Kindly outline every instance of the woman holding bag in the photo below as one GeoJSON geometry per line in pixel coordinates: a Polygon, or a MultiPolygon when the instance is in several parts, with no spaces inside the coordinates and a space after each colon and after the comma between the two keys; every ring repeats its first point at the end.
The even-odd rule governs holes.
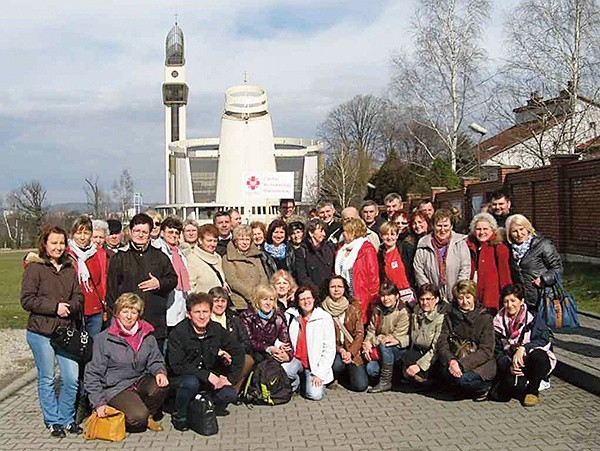
{"type": "Polygon", "coordinates": [[[66,253],[67,235],[63,229],[53,226],[46,226],[43,230],[38,242],[38,255],[30,258],[23,276],[21,291],[21,304],[29,313],[26,337],[33,354],[37,372],[38,395],[45,423],[52,437],[66,437],[66,432],[78,434],[82,431],[75,423],[75,403],[78,386],[78,362],[60,350],[55,350],[50,343],[50,338],[59,327],[73,325],[76,318],[81,317],[82,297],[77,278],[77,274],[66,253]],[[61,384],[58,395],[56,393],[55,360],[60,368],[61,384]]]}

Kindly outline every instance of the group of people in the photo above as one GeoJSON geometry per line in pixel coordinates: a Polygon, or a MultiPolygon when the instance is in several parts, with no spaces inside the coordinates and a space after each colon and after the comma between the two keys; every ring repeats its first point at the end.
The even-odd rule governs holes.
{"type": "Polygon", "coordinates": [[[297,215],[294,200],[281,200],[280,216],[267,225],[257,221],[244,224],[238,210],[216,212],[212,224],[198,225],[194,220],[160,216],[155,210],[135,215],[128,224],[126,239],[120,221],[77,218],[69,231],[46,225],[39,239],[38,252],[26,256],[21,295],[22,306],[30,312],[26,334],[38,372],[38,393],[44,421],[52,436],[81,433],[76,416],[77,399],[88,402],[101,418],[109,405],[125,413],[128,431],[161,430],[162,409],[170,411],[173,428],[186,431],[188,404],[200,392],[210,393],[218,415],[227,415],[229,404],[240,403],[243,384],[254,367],[268,358],[282,365],[293,389],[312,401],[322,400],[328,388],[340,384],[355,392],[384,393],[402,380],[420,387],[450,388],[477,401],[521,399],[525,406],[535,406],[556,362],[547,327],[536,311],[545,287],[553,286],[563,269],[560,258],[552,243],[538,234],[525,216],[511,213],[509,194],[498,191],[492,195],[490,212],[475,214],[467,236],[456,231],[460,226],[451,210],[436,210],[428,198],[408,213],[399,194],[385,196],[385,213],[372,201],[337,212],[330,202],[321,203],[307,218],[297,215]],[[87,364],[51,346],[51,338],[59,326],[83,326],[94,340],[92,359],[87,364]],[[61,387],[55,387],[55,360],[61,369],[61,387]]]}

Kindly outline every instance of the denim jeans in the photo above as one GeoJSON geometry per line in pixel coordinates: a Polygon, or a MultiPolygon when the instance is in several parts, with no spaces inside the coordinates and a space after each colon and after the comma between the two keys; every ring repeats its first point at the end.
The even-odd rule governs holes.
{"type": "Polygon", "coordinates": [[[402,348],[398,345],[392,346],[379,345],[378,347],[380,356],[380,361],[372,361],[367,363],[366,368],[367,374],[372,377],[379,375],[381,365],[394,365],[397,361],[401,359],[407,348],[402,348]]]}
{"type": "Polygon", "coordinates": [[[326,387],[324,383],[319,387],[313,386],[311,373],[309,369],[304,369],[302,364],[298,359],[294,358],[289,362],[283,363],[282,366],[290,379],[293,391],[297,391],[303,381],[304,389],[304,393],[307,399],[318,401],[323,399],[326,391],[326,387]],[[303,375],[303,380],[299,377],[301,372],[303,375]]]}
{"type": "Polygon", "coordinates": [[[102,319],[103,313],[98,313],[93,315],[87,315],[83,318],[85,318],[85,328],[88,333],[92,338],[99,333],[102,329],[102,319]]]}
{"type": "Polygon", "coordinates": [[[449,371],[447,367],[443,370],[443,374],[446,379],[452,382],[461,390],[471,395],[475,395],[483,393],[490,389],[491,385],[491,381],[486,381],[477,373],[473,371],[463,373],[463,375],[459,378],[454,377],[449,371]]]}
{"type": "Polygon", "coordinates": [[[353,363],[345,364],[342,359],[339,353],[336,354],[332,368],[337,377],[346,371],[348,375],[349,387],[350,390],[360,392],[365,391],[368,387],[368,378],[365,365],[358,366],[353,363]]]}
{"type": "MultiPolygon", "coordinates": [[[[183,375],[172,378],[171,383],[176,390],[176,407],[177,413],[176,417],[180,420],[187,420],[187,411],[190,401],[203,389],[209,388],[200,382],[197,376],[193,375],[183,375]]],[[[216,407],[222,408],[226,408],[228,404],[236,401],[237,397],[237,392],[233,386],[226,386],[218,390],[211,389],[207,390],[211,396],[216,407]]]]}
{"type": "Polygon", "coordinates": [[[78,386],[78,378],[79,366],[76,361],[54,350],[48,337],[27,330],[26,335],[27,342],[32,351],[38,374],[37,380],[39,400],[46,426],[55,425],[66,426],[75,421],[75,405],[78,386]],[[57,361],[60,369],[61,384],[58,397],[55,390],[55,361],[57,361]]]}

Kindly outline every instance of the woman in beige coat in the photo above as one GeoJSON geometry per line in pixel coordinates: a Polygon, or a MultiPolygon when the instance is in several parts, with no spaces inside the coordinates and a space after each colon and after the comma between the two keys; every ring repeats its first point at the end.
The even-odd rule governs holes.
{"type": "Polygon", "coordinates": [[[250,226],[246,225],[239,225],[233,231],[233,239],[227,246],[227,251],[223,259],[223,270],[228,284],[231,290],[231,299],[235,310],[241,311],[247,309],[252,300],[253,290],[259,285],[268,285],[268,279],[262,264],[261,258],[262,252],[252,243],[252,230],[250,226]]]}
{"type": "Polygon", "coordinates": [[[187,247],[184,250],[184,254],[187,259],[190,282],[190,291],[194,293],[201,292],[208,292],[212,287],[225,287],[225,276],[222,266],[222,257],[216,252],[216,248],[219,234],[217,228],[211,224],[205,224],[198,229],[198,245],[187,247]]]}
{"type": "Polygon", "coordinates": [[[418,243],[413,264],[417,286],[429,283],[436,285],[440,291],[440,299],[447,302],[452,301],[452,289],[459,280],[469,280],[471,273],[471,261],[470,252],[466,242],[467,236],[452,231],[451,212],[447,210],[442,209],[435,212],[433,219],[433,232],[421,238],[418,243]]]}

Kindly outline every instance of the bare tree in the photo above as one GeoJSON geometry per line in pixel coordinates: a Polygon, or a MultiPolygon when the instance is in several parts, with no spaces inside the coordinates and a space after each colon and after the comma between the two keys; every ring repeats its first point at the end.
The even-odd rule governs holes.
{"type": "Polygon", "coordinates": [[[596,130],[590,130],[590,123],[595,123],[600,119],[598,103],[600,91],[600,32],[597,25],[600,20],[600,11],[597,0],[523,0],[511,13],[506,23],[509,57],[502,71],[503,75],[496,90],[499,98],[495,110],[508,124],[517,122],[515,133],[518,137],[523,160],[535,161],[535,165],[547,164],[549,155],[560,152],[574,153],[577,144],[597,136],[596,130]],[[513,108],[521,103],[528,98],[527,105],[515,111],[525,111],[517,118],[513,117],[513,108]]]}
{"type": "Polygon", "coordinates": [[[113,183],[113,192],[114,200],[118,202],[123,219],[129,219],[128,211],[132,207],[133,199],[133,193],[134,185],[133,180],[128,170],[124,169],[121,173],[118,179],[113,183]]]}
{"type": "Polygon", "coordinates": [[[94,175],[93,177],[85,178],[84,190],[86,195],[87,203],[91,208],[95,218],[105,218],[106,216],[107,200],[108,202],[107,195],[101,186],[99,175],[94,175]]]}
{"type": "Polygon", "coordinates": [[[355,205],[359,203],[366,188],[366,184],[360,185],[359,169],[353,152],[342,144],[333,154],[329,156],[326,162],[322,177],[322,183],[321,188],[322,196],[328,199],[335,200],[342,208],[353,204],[355,205]]]}
{"type": "MultiPolygon", "coordinates": [[[[412,24],[413,42],[412,53],[398,53],[392,58],[393,74],[390,87],[393,97],[401,103],[413,106],[418,112],[407,130],[413,133],[416,140],[421,141],[416,131],[421,127],[426,127],[437,134],[453,170],[456,171],[461,132],[466,113],[479,109],[484,101],[481,68],[485,58],[481,46],[482,32],[489,15],[489,0],[419,0],[412,24]]],[[[438,157],[436,149],[430,148],[426,142],[419,142],[432,161],[438,157]]]]}
{"type": "MultiPolygon", "coordinates": [[[[345,186],[344,191],[347,195],[346,187],[353,186],[352,190],[357,189],[365,189],[372,172],[374,162],[382,156],[378,152],[380,148],[379,143],[382,117],[384,110],[385,101],[368,93],[367,95],[358,95],[348,102],[339,105],[330,112],[325,120],[319,127],[319,133],[325,144],[325,151],[328,163],[326,167],[332,165],[338,168],[338,175],[344,174],[345,186]],[[351,171],[343,170],[347,161],[352,161],[354,167],[351,171]],[[350,182],[348,178],[351,174],[357,179],[350,182]]],[[[343,202],[341,206],[347,206],[343,202]]]]}
{"type": "Polygon", "coordinates": [[[21,233],[26,233],[26,236],[16,241],[27,241],[33,244],[44,222],[47,211],[46,200],[47,191],[39,181],[35,180],[23,184],[16,189],[10,192],[7,196],[7,202],[11,207],[16,217],[15,220],[21,223],[22,228],[21,233]]]}

